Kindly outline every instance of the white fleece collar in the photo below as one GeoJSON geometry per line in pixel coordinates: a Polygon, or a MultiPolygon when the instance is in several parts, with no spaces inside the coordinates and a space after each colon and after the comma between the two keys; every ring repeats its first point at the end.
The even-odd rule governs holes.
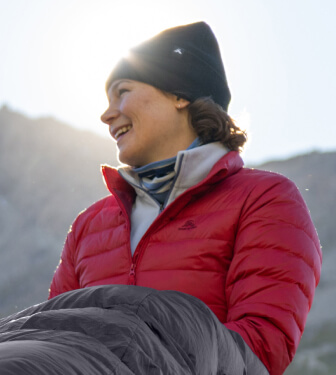
{"type": "MultiPolygon", "coordinates": [[[[168,199],[165,205],[166,206],[171,203],[174,199],[186,190],[202,181],[207,176],[214,164],[228,152],[228,149],[223,146],[220,142],[213,142],[189,150],[185,150],[178,152],[175,166],[176,178],[168,199]]],[[[138,175],[134,172],[132,168],[127,166],[128,167],[119,167],[118,170],[119,174],[129,183],[134,187],[138,195],[142,196],[143,192],[138,175]]]]}

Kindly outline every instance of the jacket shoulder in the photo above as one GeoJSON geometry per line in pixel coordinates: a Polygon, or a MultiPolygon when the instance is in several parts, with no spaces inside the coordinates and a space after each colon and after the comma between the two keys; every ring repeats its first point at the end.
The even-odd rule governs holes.
{"type": "Polygon", "coordinates": [[[242,168],[238,174],[237,177],[239,183],[240,189],[244,191],[246,198],[244,202],[244,207],[243,212],[249,215],[254,214],[270,219],[279,223],[290,223],[309,233],[316,243],[316,234],[314,226],[312,224],[309,210],[298,188],[294,182],[285,176],[274,172],[266,171],[256,169],[242,168]]]}
{"type": "Polygon", "coordinates": [[[253,181],[253,180],[257,183],[263,182],[272,184],[277,183],[287,183],[290,185],[294,185],[295,187],[295,183],[291,180],[282,174],[270,171],[252,168],[245,167],[239,170],[240,174],[246,179],[247,178],[253,181]]]}
{"type": "Polygon", "coordinates": [[[241,168],[236,174],[234,178],[237,189],[242,189],[248,198],[258,200],[267,200],[272,199],[277,200],[282,200],[286,197],[286,199],[292,200],[301,205],[307,207],[298,188],[294,182],[285,176],[278,173],[256,169],[248,168],[241,168]]]}

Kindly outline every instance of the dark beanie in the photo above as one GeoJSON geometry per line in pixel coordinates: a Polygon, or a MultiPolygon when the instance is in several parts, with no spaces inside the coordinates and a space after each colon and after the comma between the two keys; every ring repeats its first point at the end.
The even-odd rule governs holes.
{"type": "Polygon", "coordinates": [[[205,22],[198,22],[188,25],[167,29],[150,39],[131,49],[128,56],[120,60],[111,73],[106,84],[107,89],[116,79],[126,78],[146,83],[165,91],[186,99],[192,102],[201,97],[210,97],[227,111],[231,96],[228,86],[217,40],[210,27],[205,22]]]}

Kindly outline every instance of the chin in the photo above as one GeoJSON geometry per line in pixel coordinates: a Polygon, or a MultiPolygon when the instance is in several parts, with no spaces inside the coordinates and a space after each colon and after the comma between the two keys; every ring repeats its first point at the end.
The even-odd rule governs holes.
{"type": "Polygon", "coordinates": [[[138,161],[137,163],[137,158],[131,156],[119,151],[118,156],[118,158],[119,162],[125,165],[132,166],[130,167],[135,167],[139,166],[138,161]]]}
{"type": "Polygon", "coordinates": [[[138,153],[133,152],[133,153],[129,152],[128,153],[126,149],[119,149],[118,155],[118,159],[122,164],[127,165],[133,167],[141,167],[156,161],[165,159],[165,157],[161,158],[162,159],[158,158],[150,157],[153,155],[147,155],[145,151],[141,151],[140,149],[138,153]]]}

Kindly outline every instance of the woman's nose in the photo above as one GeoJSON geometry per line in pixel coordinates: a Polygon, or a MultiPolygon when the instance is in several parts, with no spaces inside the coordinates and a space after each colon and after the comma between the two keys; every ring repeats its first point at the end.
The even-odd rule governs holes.
{"type": "Polygon", "coordinates": [[[101,121],[106,124],[109,125],[110,125],[112,121],[120,115],[120,113],[118,109],[116,108],[114,108],[110,105],[107,109],[101,116],[101,121]]]}

